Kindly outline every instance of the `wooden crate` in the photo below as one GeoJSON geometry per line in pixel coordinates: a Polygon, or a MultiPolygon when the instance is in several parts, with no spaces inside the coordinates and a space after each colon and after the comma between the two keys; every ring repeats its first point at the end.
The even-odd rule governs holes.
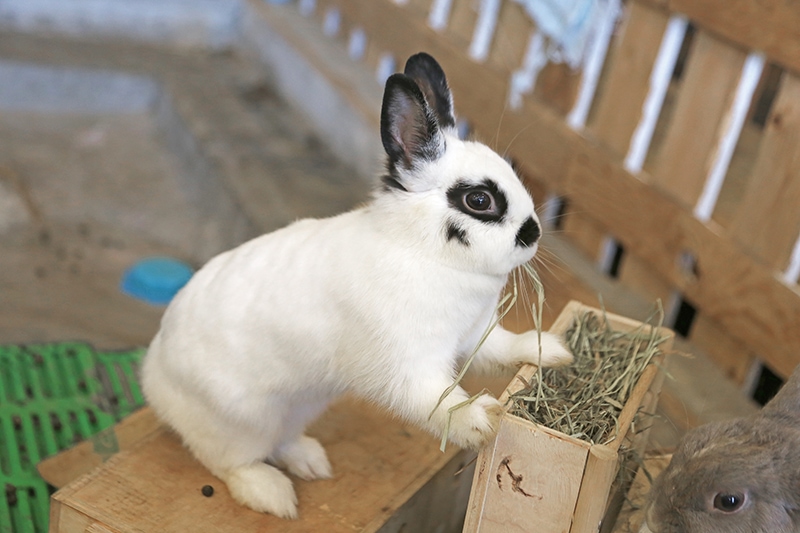
{"type": "Polygon", "coordinates": [[[50,531],[62,533],[107,532],[170,532],[279,531],[283,533],[318,531],[335,533],[358,532],[436,531],[453,532],[461,529],[471,478],[469,465],[474,454],[451,447],[442,454],[437,439],[364,403],[347,398],[333,405],[309,430],[326,448],[334,470],[334,479],[311,481],[294,480],[299,502],[299,520],[285,520],[245,508],[232,500],[224,484],[208,472],[182,445],[178,436],[162,426],[148,408],[138,411],[101,439],[94,439],[40,464],[40,471],[49,483],[60,484],[89,468],[90,472],[82,475],[56,492],[51,499],[50,531]],[[201,494],[205,484],[215,489],[211,498],[201,494]]]}
{"type": "MultiPolygon", "coordinates": [[[[669,338],[662,345],[662,354],[645,369],[620,415],[619,436],[607,445],[594,445],[535,424],[507,413],[503,418],[495,443],[482,450],[478,457],[464,532],[484,532],[535,531],[539,533],[581,533],[596,532],[607,510],[611,488],[617,476],[621,448],[634,449],[643,454],[648,431],[634,431],[633,425],[636,414],[641,410],[648,413],[654,412],[664,375],[660,370],[666,353],[671,347],[673,336],[671,331],[661,327],[661,333],[669,338]]],[[[602,312],[572,300],[564,309],[551,328],[553,332],[564,333],[580,311],[602,312]]],[[[517,374],[501,397],[501,401],[507,401],[510,395],[520,390],[536,371],[534,366],[525,366],[517,374]]],[[[632,331],[643,323],[608,313],[608,321],[614,330],[632,331]]]]}

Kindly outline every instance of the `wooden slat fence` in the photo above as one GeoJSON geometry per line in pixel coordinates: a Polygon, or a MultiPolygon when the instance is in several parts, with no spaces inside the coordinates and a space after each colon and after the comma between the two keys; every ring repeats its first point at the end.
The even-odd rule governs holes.
{"type": "Polygon", "coordinates": [[[697,312],[688,335],[737,381],[744,381],[754,361],[761,361],[785,378],[800,360],[800,61],[800,3],[777,0],[627,0],[609,40],[594,51],[595,63],[576,73],[564,65],[544,64],[530,87],[512,96],[512,78],[531,74],[538,29],[519,4],[512,0],[297,0],[301,10],[349,49],[352,57],[374,69],[377,84],[403,65],[405,58],[424,49],[442,62],[454,93],[456,109],[474,135],[510,157],[535,189],[564,203],[564,219],[557,221],[566,236],[603,266],[611,256],[622,257],[613,274],[649,298],[663,297],[674,311],[688,306],[697,312]],[[765,120],[756,120],[760,109],[770,109],[765,120]]]}

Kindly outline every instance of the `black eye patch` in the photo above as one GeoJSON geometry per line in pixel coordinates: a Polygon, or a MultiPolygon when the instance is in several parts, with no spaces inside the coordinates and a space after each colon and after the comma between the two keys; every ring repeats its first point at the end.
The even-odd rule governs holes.
{"type": "Polygon", "coordinates": [[[487,178],[477,185],[464,182],[459,182],[448,190],[447,195],[449,205],[463,213],[483,222],[501,222],[506,215],[508,204],[506,196],[497,186],[495,182],[487,178]]]}

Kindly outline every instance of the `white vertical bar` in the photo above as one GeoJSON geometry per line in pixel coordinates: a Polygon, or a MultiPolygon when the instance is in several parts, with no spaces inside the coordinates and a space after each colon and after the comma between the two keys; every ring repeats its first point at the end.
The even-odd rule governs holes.
{"type": "Polygon", "coordinates": [[[361,28],[356,28],[351,32],[348,47],[348,54],[351,60],[358,61],[363,59],[366,50],[367,40],[365,31],[361,28]]]}
{"type": "Polygon", "coordinates": [[[764,68],[765,58],[761,53],[751,53],[745,61],[732,106],[725,119],[725,131],[719,142],[710,171],[694,210],[695,217],[704,222],[710,219],[714,209],[738,140],[757,86],[764,68]]]}
{"type": "Polygon", "coordinates": [[[663,36],[657,58],[650,76],[650,86],[648,94],[643,106],[642,117],[632,137],[630,146],[624,162],[625,169],[634,174],[641,171],[664,100],[684,38],[688,24],[687,19],[681,16],[673,16],[670,20],[663,36]]]}
{"type": "Polygon", "coordinates": [[[437,31],[442,30],[447,27],[452,4],[452,0],[434,0],[429,13],[428,23],[431,28],[437,31]]]}
{"type": "Polygon", "coordinates": [[[547,194],[547,195],[542,205],[542,212],[539,219],[546,228],[552,228],[558,225],[557,219],[564,205],[564,198],[551,192],[547,194]]]}
{"type": "Polygon", "coordinates": [[[471,58],[480,62],[485,61],[488,55],[498,19],[501,4],[499,0],[481,0],[480,12],[476,24],[469,52],[471,58]]]}
{"type": "Polygon", "coordinates": [[[619,0],[609,0],[605,7],[605,11],[600,26],[597,30],[593,40],[591,52],[587,56],[584,61],[583,73],[578,95],[574,106],[567,117],[567,122],[570,127],[576,130],[580,130],[584,127],[597,86],[600,75],[606,56],[615,25],[621,9],[619,0]]]}
{"type": "Polygon", "coordinates": [[[783,278],[784,282],[790,285],[797,284],[800,277],[800,235],[796,243],[795,243],[788,267],[784,273],[783,278]]]}
{"type": "Polygon", "coordinates": [[[668,301],[664,303],[664,312],[665,314],[664,323],[667,327],[674,328],[680,309],[680,305],[683,299],[682,294],[676,290],[672,290],[668,296],[668,301]]]}
{"type": "Polygon", "coordinates": [[[396,66],[395,58],[390,53],[385,53],[380,57],[376,72],[376,79],[380,85],[384,85],[389,77],[395,72],[396,66]]]}
{"type": "Polygon", "coordinates": [[[617,241],[609,236],[604,237],[601,245],[601,249],[597,264],[599,269],[606,274],[610,274],[611,269],[618,246],[617,241]]]}
{"type": "Polygon", "coordinates": [[[544,36],[541,32],[534,30],[531,35],[526,52],[522,67],[512,73],[510,83],[509,106],[513,109],[519,109],[522,105],[524,95],[530,93],[535,86],[538,75],[542,69],[547,63],[547,58],[545,50],[544,36]]]}
{"type": "Polygon", "coordinates": [[[337,35],[340,29],[341,21],[341,12],[336,8],[331,8],[326,12],[323,23],[323,33],[329,37],[333,37],[337,35]]]}
{"type": "Polygon", "coordinates": [[[305,16],[309,16],[315,11],[316,7],[316,0],[299,0],[298,7],[301,15],[305,16]]]}

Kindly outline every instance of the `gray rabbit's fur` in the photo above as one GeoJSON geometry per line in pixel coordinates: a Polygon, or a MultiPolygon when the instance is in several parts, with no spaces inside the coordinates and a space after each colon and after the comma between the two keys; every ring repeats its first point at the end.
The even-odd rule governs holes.
{"type": "Polygon", "coordinates": [[[777,394],[757,415],[701,426],[687,433],[668,466],[654,484],[642,532],[667,533],[800,533],[800,366],[777,394]]]}

